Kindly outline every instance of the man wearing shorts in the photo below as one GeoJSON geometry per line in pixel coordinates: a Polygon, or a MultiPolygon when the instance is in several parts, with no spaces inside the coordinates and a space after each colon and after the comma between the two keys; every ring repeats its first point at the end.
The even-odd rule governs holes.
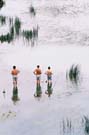
{"type": "Polygon", "coordinates": [[[17,80],[18,78],[17,77],[20,71],[17,69],[16,70],[16,66],[13,66],[13,68],[11,72],[13,79],[13,86],[16,87],[17,87],[17,80]]]}
{"type": "Polygon", "coordinates": [[[47,82],[52,83],[52,73],[53,75],[50,65],[45,73],[47,76],[47,82]]]}
{"type": "Polygon", "coordinates": [[[37,67],[34,71],[33,73],[36,75],[36,82],[39,86],[40,84],[41,76],[42,72],[39,65],[37,65],[37,67]]]}

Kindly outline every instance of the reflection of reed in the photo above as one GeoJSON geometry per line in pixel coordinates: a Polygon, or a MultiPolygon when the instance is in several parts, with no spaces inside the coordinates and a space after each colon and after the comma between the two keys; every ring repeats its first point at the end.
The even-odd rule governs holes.
{"type": "Polygon", "coordinates": [[[16,17],[15,19],[15,23],[14,24],[16,36],[19,36],[21,28],[21,20],[20,22],[19,18],[16,17]]]}

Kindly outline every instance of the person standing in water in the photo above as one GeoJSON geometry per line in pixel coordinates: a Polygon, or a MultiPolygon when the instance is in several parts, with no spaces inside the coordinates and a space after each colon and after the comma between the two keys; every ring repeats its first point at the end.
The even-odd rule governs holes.
{"type": "Polygon", "coordinates": [[[13,87],[17,87],[17,83],[18,75],[20,72],[16,67],[17,66],[13,66],[13,68],[11,72],[13,79],[13,87]]]}
{"type": "Polygon", "coordinates": [[[40,82],[41,80],[41,76],[42,72],[39,65],[37,65],[37,67],[33,72],[35,76],[36,74],[36,93],[33,95],[36,97],[40,97],[42,93],[41,88],[40,82]]]}
{"type": "Polygon", "coordinates": [[[39,65],[37,65],[37,67],[34,71],[33,73],[36,75],[36,84],[40,85],[41,76],[42,72],[39,65]]]}
{"type": "Polygon", "coordinates": [[[47,82],[46,80],[47,86],[47,91],[44,92],[47,94],[48,94],[49,98],[52,93],[52,73],[53,75],[50,65],[45,73],[47,76],[47,82]]]}
{"type": "Polygon", "coordinates": [[[48,82],[52,83],[52,73],[53,75],[50,65],[45,73],[47,76],[47,82],[48,82]]]}

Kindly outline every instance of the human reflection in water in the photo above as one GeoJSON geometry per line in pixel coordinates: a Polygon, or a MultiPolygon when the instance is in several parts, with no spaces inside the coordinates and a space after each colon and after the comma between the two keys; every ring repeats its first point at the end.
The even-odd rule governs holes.
{"type": "Polygon", "coordinates": [[[42,93],[40,84],[37,84],[36,89],[36,93],[33,95],[36,97],[41,97],[42,93]]]}
{"type": "Polygon", "coordinates": [[[37,67],[33,72],[35,76],[36,74],[36,93],[33,95],[36,97],[41,97],[42,94],[40,80],[41,82],[41,76],[42,72],[40,68],[40,65],[37,65],[37,67]]]}
{"type": "Polygon", "coordinates": [[[13,68],[11,72],[13,80],[13,94],[12,99],[14,102],[15,104],[17,100],[18,101],[19,100],[18,95],[18,89],[17,85],[18,79],[18,74],[21,72],[15,67],[17,66],[13,66],[13,68]]]}
{"type": "Polygon", "coordinates": [[[18,87],[13,87],[13,91],[12,100],[15,105],[16,103],[16,102],[20,100],[18,96],[18,87]]]}
{"type": "Polygon", "coordinates": [[[46,89],[45,94],[49,95],[47,96],[50,97],[51,95],[53,90],[52,86],[52,82],[48,81],[47,82],[47,91],[46,89]]]}
{"type": "Polygon", "coordinates": [[[50,96],[51,95],[53,90],[52,85],[52,77],[53,73],[50,66],[49,66],[46,72],[45,73],[47,76],[47,82],[46,80],[47,86],[47,91],[45,91],[45,94],[48,94],[49,98],[50,96]]]}

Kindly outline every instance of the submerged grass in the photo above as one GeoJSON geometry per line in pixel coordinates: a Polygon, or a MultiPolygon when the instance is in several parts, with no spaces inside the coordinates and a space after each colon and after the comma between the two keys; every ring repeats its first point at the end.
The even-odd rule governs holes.
{"type": "Polygon", "coordinates": [[[29,11],[31,14],[35,16],[36,14],[36,12],[33,6],[30,6],[29,11]]]}
{"type": "MultiPolygon", "coordinates": [[[[12,40],[13,42],[13,40],[15,37],[16,36],[14,35],[19,36],[21,27],[21,23],[19,19],[17,18],[15,18],[15,21],[13,25],[13,18],[9,18],[9,21],[10,29],[8,33],[4,35],[2,35],[4,34],[0,35],[0,39],[1,43],[6,42],[10,43],[12,40]]],[[[6,22],[6,17],[0,16],[0,18],[1,24],[7,23],[6,22]]]]}
{"type": "Polygon", "coordinates": [[[33,30],[23,30],[22,32],[23,40],[24,38],[26,42],[27,41],[28,44],[30,40],[31,46],[34,46],[34,44],[38,37],[38,26],[37,28],[33,28],[33,30]]]}
{"type": "Polygon", "coordinates": [[[31,30],[30,31],[28,30],[23,30],[22,34],[24,38],[28,41],[32,39],[33,34],[31,30]]]}
{"type": "Polygon", "coordinates": [[[89,134],[89,118],[86,116],[84,116],[85,123],[84,128],[85,126],[85,133],[89,134]]]}
{"type": "Polygon", "coordinates": [[[0,16],[0,21],[1,25],[7,24],[6,23],[6,17],[4,16],[0,16]]]}
{"type": "Polygon", "coordinates": [[[9,25],[12,26],[13,24],[13,18],[9,18],[9,25]]]}
{"type": "Polygon", "coordinates": [[[2,0],[0,0],[0,10],[5,4],[6,3],[2,0]]]}
{"type": "Polygon", "coordinates": [[[71,119],[67,118],[65,119],[63,119],[60,123],[60,135],[66,135],[71,134],[73,129],[72,124],[72,123],[71,119]]]}
{"type": "Polygon", "coordinates": [[[2,34],[0,37],[0,39],[1,43],[6,42],[11,43],[9,42],[13,41],[14,37],[14,28],[13,25],[10,29],[10,32],[9,32],[5,35],[2,34]]]}
{"type": "Polygon", "coordinates": [[[37,28],[33,28],[32,34],[33,32],[33,38],[35,38],[33,39],[38,38],[38,25],[37,28]]]}
{"type": "Polygon", "coordinates": [[[5,34],[7,35],[1,35],[0,38],[1,43],[6,42],[10,43],[13,39],[13,36],[9,33],[5,34]]]}
{"type": "Polygon", "coordinates": [[[6,19],[8,18],[4,16],[0,16],[0,21],[2,25],[7,23],[5,22],[7,21],[10,28],[9,32],[7,34],[3,35],[4,34],[0,35],[0,39],[1,43],[6,42],[10,43],[12,41],[16,38],[20,36],[20,35],[23,36],[23,40],[24,38],[27,42],[28,44],[30,40],[31,46],[33,46],[35,42],[38,37],[38,25],[37,27],[32,29],[33,30],[25,30],[21,31],[21,22],[19,18],[17,17],[16,16],[15,21],[13,18],[9,18],[8,22],[6,19]]]}
{"type": "Polygon", "coordinates": [[[13,38],[14,38],[14,27],[13,25],[10,29],[10,33],[13,38]]]}
{"type": "Polygon", "coordinates": [[[14,25],[15,29],[15,32],[17,36],[19,36],[21,28],[21,20],[20,22],[19,17],[18,19],[16,16],[14,25]]]}
{"type": "Polygon", "coordinates": [[[74,65],[74,64],[70,67],[69,71],[66,72],[66,78],[69,79],[71,79],[69,80],[77,83],[79,79],[80,72],[79,67],[79,65],[74,65]]]}

